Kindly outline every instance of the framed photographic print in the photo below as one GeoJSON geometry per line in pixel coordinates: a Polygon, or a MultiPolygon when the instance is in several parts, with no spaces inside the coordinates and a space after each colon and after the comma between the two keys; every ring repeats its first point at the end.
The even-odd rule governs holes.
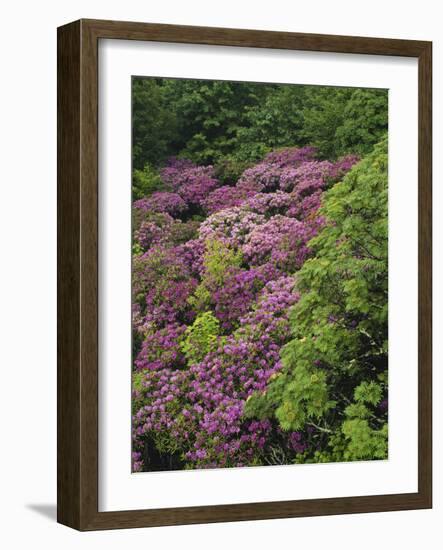
{"type": "Polygon", "coordinates": [[[431,343],[431,65],[431,42],[87,20],[81,20],[58,28],[58,521],[79,530],[90,530],[429,508],[432,504],[431,343]]]}

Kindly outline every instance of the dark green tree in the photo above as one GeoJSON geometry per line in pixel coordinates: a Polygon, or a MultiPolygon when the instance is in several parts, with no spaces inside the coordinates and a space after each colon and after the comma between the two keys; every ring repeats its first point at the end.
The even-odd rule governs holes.
{"type": "Polygon", "coordinates": [[[305,86],[281,85],[272,90],[261,103],[247,109],[246,124],[237,131],[238,148],[235,154],[239,158],[252,162],[259,160],[264,154],[273,149],[297,145],[301,146],[305,144],[305,140],[302,135],[303,125],[303,107],[310,88],[305,86]]]}
{"type": "Polygon", "coordinates": [[[252,83],[244,83],[217,81],[180,80],[167,80],[165,84],[165,96],[170,110],[176,114],[177,120],[177,133],[173,145],[175,149],[188,158],[200,164],[214,163],[233,151],[237,145],[238,141],[237,135],[238,129],[247,123],[247,112],[249,107],[258,104],[265,96],[273,91],[274,87],[269,87],[252,83]]]}
{"type": "Polygon", "coordinates": [[[332,160],[349,153],[364,155],[369,153],[387,129],[388,119],[388,98],[386,90],[313,86],[173,79],[133,78],[133,168],[138,171],[138,181],[149,179],[153,168],[159,168],[169,156],[184,156],[199,164],[216,164],[218,177],[224,182],[233,183],[246,167],[258,161],[269,151],[281,147],[313,145],[318,147],[320,156],[332,160]]]}
{"type": "Polygon", "coordinates": [[[305,101],[303,109],[303,125],[302,135],[305,142],[318,147],[320,155],[325,158],[334,159],[349,153],[364,155],[370,152],[375,144],[379,141],[387,130],[388,122],[388,99],[387,90],[352,88],[324,87],[311,87],[305,101]]]}
{"type": "Polygon", "coordinates": [[[344,107],[342,125],[337,129],[336,136],[341,152],[346,153],[351,152],[362,156],[370,152],[375,144],[379,142],[388,129],[388,90],[361,89],[354,90],[349,100],[344,107]]]}
{"type": "Polygon", "coordinates": [[[132,141],[133,169],[143,170],[147,163],[157,166],[163,162],[171,152],[170,144],[177,132],[176,115],[165,101],[163,79],[141,78],[133,78],[132,85],[132,141]]]}

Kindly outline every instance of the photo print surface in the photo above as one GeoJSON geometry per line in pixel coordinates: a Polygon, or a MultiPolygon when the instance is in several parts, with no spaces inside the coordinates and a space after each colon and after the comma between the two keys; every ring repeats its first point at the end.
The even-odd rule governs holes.
{"type": "Polygon", "coordinates": [[[378,89],[141,77],[132,77],[132,472],[379,460],[388,459],[388,89],[378,89]]]}

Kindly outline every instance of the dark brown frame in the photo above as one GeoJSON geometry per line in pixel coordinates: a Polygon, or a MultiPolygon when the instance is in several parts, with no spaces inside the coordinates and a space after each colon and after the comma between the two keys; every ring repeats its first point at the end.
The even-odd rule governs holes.
{"type": "Polygon", "coordinates": [[[92,530],[279,518],[432,508],[432,382],[431,361],[432,285],[432,222],[431,215],[432,193],[432,80],[432,42],[322,35],[92,20],[80,20],[58,28],[58,480],[58,522],[80,530],[92,530]],[[98,172],[98,40],[103,38],[328,52],[417,57],[419,66],[419,163],[418,176],[419,198],[419,332],[418,493],[256,503],[108,512],[98,512],[98,322],[97,289],[98,227],[97,222],[98,200],[97,176],[98,172]]]}

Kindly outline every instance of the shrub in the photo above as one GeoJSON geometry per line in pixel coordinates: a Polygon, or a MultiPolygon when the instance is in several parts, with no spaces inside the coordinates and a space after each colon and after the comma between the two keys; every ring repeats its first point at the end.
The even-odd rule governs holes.
{"type": "Polygon", "coordinates": [[[184,339],[180,347],[189,364],[194,364],[200,361],[210,352],[215,350],[217,346],[217,338],[219,334],[219,322],[212,312],[208,311],[197,316],[193,324],[187,328],[184,334],[184,339]]]}
{"type": "Polygon", "coordinates": [[[142,198],[153,193],[153,192],[158,191],[162,188],[162,181],[156,169],[149,164],[145,164],[143,170],[133,169],[132,192],[133,200],[141,199],[142,198]]]}

